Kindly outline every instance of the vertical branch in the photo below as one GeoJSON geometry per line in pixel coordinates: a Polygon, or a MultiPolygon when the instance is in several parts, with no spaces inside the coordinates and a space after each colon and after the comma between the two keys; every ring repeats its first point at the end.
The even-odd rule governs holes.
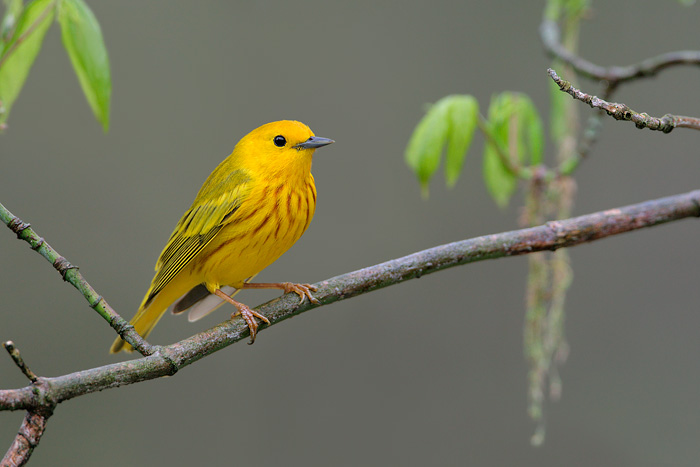
{"type": "MultiPolygon", "coordinates": [[[[557,250],[551,254],[550,262],[551,272],[551,286],[549,306],[549,311],[547,317],[547,333],[544,339],[549,363],[548,383],[549,397],[554,400],[558,400],[561,394],[562,386],[558,370],[559,365],[563,364],[568,354],[568,345],[566,341],[564,324],[565,320],[564,306],[567,293],[573,279],[569,253],[564,250],[557,250]]],[[[552,189],[556,191],[556,215],[558,219],[566,218],[571,215],[576,186],[575,182],[571,177],[563,176],[554,181],[552,189]]]]}
{"type": "MultiPolygon", "coordinates": [[[[566,294],[572,280],[569,254],[563,250],[534,254],[529,259],[529,271],[526,296],[526,311],[524,335],[525,354],[529,364],[528,415],[538,424],[530,441],[534,445],[542,444],[545,436],[544,407],[547,398],[558,399],[562,386],[557,367],[563,362],[568,351],[564,330],[566,294]]],[[[579,135],[580,127],[578,108],[568,99],[562,100],[554,87],[551,94],[552,104],[552,135],[556,146],[555,153],[557,168],[555,177],[540,176],[540,180],[533,180],[528,195],[525,220],[526,225],[533,226],[551,219],[563,219],[570,216],[575,192],[575,181],[569,176],[588,152],[595,141],[600,127],[598,119],[590,121],[582,139],[579,135]]],[[[565,6],[556,2],[549,2],[543,25],[555,25],[554,34],[544,26],[541,30],[543,41],[548,48],[556,48],[560,53],[554,54],[554,61],[574,75],[574,65],[568,60],[559,60],[562,56],[575,55],[578,49],[580,22],[586,12],[586,4],[565,6]],[[562,37],[559,36],[558,22],[562,24],[562,37]]]]}
{"type": "MultiPolygon", "coordinates": [[[[526,311],[524,333],[524,344],[525,354],[529,364],[528,413],[538,425],[532,439],[532,443],[539,446],[544,440],[545,433],[544,416],[544,405],[547,398],[556,399],[560,396],[562,387],[558,372],[558,366],[563,363],[568,352],[564,329],[565,314],[564,309],[566,295],[572,279],[569,255],[564,249],[551,252],[541,252],[530,256],[526,300],[526,311]]],[[[562,176],[551,180],[540,179],[532,183],[528,196],[526,220],[530,223],[540,223],[551,217],[563,218],[570,214],[575,190],[575,182],[569,177],[562,176]]]]}
{"type": "MultiPolygon", "coordinates": [[[[544,438],[543,407],[545,398],[544,386],[547,376],[547,360],[543,337],[546,333],[547,301],[549,295],[548,286],[551,281],[551,274],[546,251],[528,256],[528,278],[526,290],[526,309],[523,336],[524,353],[529,365],[528,376],[528,414],[537,424],[536,432],[532,439],[534,444],[540,444],[544,438]]],[[[546,189],[547,182],[541,177],[535,177],[531,182],[527,193],[525,215],[523,222],[527,227],[543,223],[545,219],[546,189]]]]}

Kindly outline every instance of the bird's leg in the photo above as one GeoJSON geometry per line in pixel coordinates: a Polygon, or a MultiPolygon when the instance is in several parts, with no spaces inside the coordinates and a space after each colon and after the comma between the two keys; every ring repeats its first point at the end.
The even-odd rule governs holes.
{"type": "Polygon", "coordinates": [[[254,318],[256,317],[267,323],[269,326],[270,322],[268,318],[253,310],[246,305],[231,298],[230,296],[217,288],[214,294],[235,306],[238,311],[231,315],[232,318],[240,314],[246,322],[249,329],[251,338],[250,344],[254,343],[258,327],[258,325],[254,318]]]}
{"type": "Polygon", "coordinates": [[[304,298],[308,298],[312,303],[317,304],[321,303],[310,293],[317,291],[316,287],[310,284],[297,284],[289,282],[271,283],[246,283],[248,282],[242,284],[242,286],[236,288],[243,289],[247,289],[251,288],[260,289],[275,288],[284,290],[285,293],[294,292],[300,297],[300,305],[304,300],[304,298]]]}

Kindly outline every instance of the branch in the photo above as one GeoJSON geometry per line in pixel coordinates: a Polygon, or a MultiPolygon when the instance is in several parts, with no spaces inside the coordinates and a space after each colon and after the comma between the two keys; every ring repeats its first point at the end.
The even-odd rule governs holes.
{"type": "MultiPolygon", "coordinates": [[[[576,149],[570,157],[562,161],[557,168],[558,173],[568,176],[572,175],[578,166],[588,155],[597,141],[601,130],[604,112],[602,111],[596,111],[589,118],[585,129],[584,129],[576,149]]],[[[617,85],[611,85],[609,81],[604,88],[603,95],[603,99],[609,99],[617,85]]]]}
{"type": "Polygon", "coordinates": [[[677,51],[665,53],[645,60],[637,64],[622,67],[618,66],[604,67],[593,63],[567,50],[560,42],[560,33],[558,25],[555,21],[545,19],[540,26],[540,36],[546,51],[549,55],[560,60],[573,67],[575,71],[589,78],[599,80],[605,80],[616,84],[634,79],[650,77],[669,67],[677,65],[700,65],[700,51],[677,51]]]}
{"type": "Polygon", "coordinates": [[[30,224],[24,222],[0,204],[0,219],[16,234],[18,239],[26,241],[32,248],[53,265],[56,270],[60,273],[64,281],[68,282],[81,292],[92,308],[96,311],[116,330],[119,335],[143,355],[151,355],[154,351],[153,346],[147,343],[133,328],[129,323],[118,315],[102,296],[96,292],[78,271],[78,267],[73,265],[62,256],[31,228],[30,224]]]}
{"type": "MultiPolygon", "coordinates": [[[[13,442],[0,463],[0,467],[17,467],[25,465],[28,461],[34,449],[38,444],[45,430],[47,420],[51,416],[56,405],[54,401],[48,400],[44,400],[40,406],[28,411],[13,442]]],[[[16,365],[25,376],[31,381],[33,386],[37,388],[43,384],[25,363],[21,356],[19,351],[12,341],[7,341],[3,345],[16,365]]]]}
{"type": "Polygon", "coordinates": [[[549,68],[548,73],[549,75],[562,91],[567,93],[577,100],[579,100],[587,104],[591,107],[603,110],[615,119],[620,120],[632,121],[640,129],[647,128],[665,133],[669,133],[675,128],[688,128],[700,130],[700,118],[673,115],[667,114],[660,118],[653,117],[645,113],[639,113],[629,108],[626,104],[612,103],[592,95],[583,92],[576,88],[569,82],[560,78],[555,71],[549,68]]]}
{"type": "MultiPolygon", "coordinates": [[[[541,226],[484,236],[443,245],[319,282],[316,298],[321,302],[317,305],[305,302],[299,306],[296,294],[288,294],[259,306],[256,310],[268,317],[272,325],[314,308],[352,297],[455,266],[486,260],[569,247],[630,231],[691,217],[700,217],[700,189],[688,193],[558,221],[549,222],[541,226]]],[[[153,346],[154,353],[146,357],[87,370],[53,378],[39,378],[35,385],[13,390],[0,390],[0,410],[39,410],[48,401],[55,404],[83,395],[176,373],[180,369],[200,359],[247,337],[249,333],[247,326],[240,317],[223,323],[170,346],[153,346]]],[[[269,326],[261,325],[261,331],[269,326]]]]}
{"type": "Polygon", "coordinates": [[[25,465],[28,461],[34,449],[38,444],[45,430],[47,420],[51,413],[37,412],[30,411],[26,414],[18,433],[4,457],[0,462],[0,467],[19,467],[25,465]]]}
{"type": "Polygon", "coordinates": [[[10,355],[15,364],[17,365],[20,370],[32,383],[36,382],[38,378],[34,372],[28,367],[22,358],[20,354],[19,349],[17,349],[12,341],[6,341],[3,345],[10,355]]]}

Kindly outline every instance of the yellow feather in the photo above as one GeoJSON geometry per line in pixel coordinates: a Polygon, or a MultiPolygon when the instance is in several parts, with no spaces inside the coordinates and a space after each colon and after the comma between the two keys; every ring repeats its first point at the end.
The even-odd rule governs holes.
{"type": "MultiPolygon", "coordinates": [[[[314,150],[333,141],[319,138],[304,124],[296,121],[281,121],[267,124],[253,131],[240,140],[232,152],[208,177],[191,206],[181,218],[159,258],[156,265],[156,274],[132,323],[141,336],[146,337],[170,305],[198,285],[203,284],[211,294],[224,286],[243,287],[244,282],[275,261],[297,241],[308,227],[314,214],[316,202],[316,191],[311,169],[314,150]]],[[[111,349],[112,353],[132,348],[118,337],[111,349]]],[[[281,288],[280,284],[269,284],[281,288]]]]}

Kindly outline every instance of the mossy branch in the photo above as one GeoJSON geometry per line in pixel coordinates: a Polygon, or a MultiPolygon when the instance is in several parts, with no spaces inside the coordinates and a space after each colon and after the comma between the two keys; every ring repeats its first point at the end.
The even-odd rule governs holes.
{"type": "MultiPolygon", "coordinates": [[[[305,302],[299,306],[296,294],[288,294],[259,306],[256,310],[270,319],[272,325],[314,308],[352,297],[455,266],[486,260],[569,247],[630,231],[691,217],[700,217],[700,189],[692,192],[563,220],[548,222],[540,226],[478,237],[439,246],[319,282],[316,297],[321,303],[317,305],[305,302]]],[[[245,338],[250,334],[243,319],[237,318],[223,323],[170,346],[152,346],[153,354],[135,360],[108,365],[53,378],[39,377],[34,384],[20,389],[0,390],[0,410],[23,410],[34,411],[48,404],[56,404],[85,394],[174,374],[180,369],[204,357],[245,338]]],[[[269,327],[262,324],[260,332],[269,327]]]]}

